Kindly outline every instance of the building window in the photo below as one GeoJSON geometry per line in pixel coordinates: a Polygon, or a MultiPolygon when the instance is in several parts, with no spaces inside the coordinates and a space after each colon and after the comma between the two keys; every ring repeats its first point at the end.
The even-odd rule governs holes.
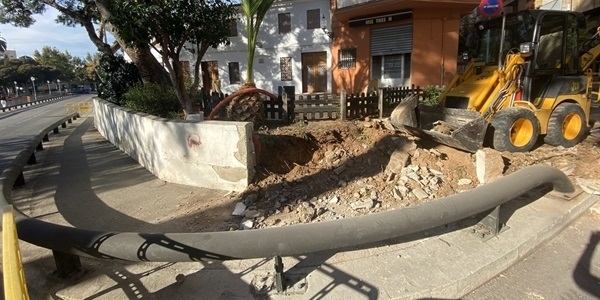
{"type": "Polygon", "coordinates": [[[307,29],[320,29],[321,27],[320,13],[320,9],[315,9],[311,10],[307,10],[307,29]]]}
{"type": "Polygon", "coordinates": [[[241,79],[239,67],[239,62],[229,62],[228,65],[229,72],[229,76],[230,84],[237,84],[241,83],[241,79]]]}
{"type": "Polygon", "coordinates": [[[232,19],[229,25],[229,32],[228,36],[231,37],[236,36],[238,35],[237,24],[237,23],[235,19],[232,19]]]}
{"type": "Polygon", "coordinates": [[[371,70],[371,79],[378,79],[383,85],[400,86],[405,86],[410,85],[411,63],[411,53],[406,53],[404,54],[398,54],[377,56],[373,56],[371,62],[372,65],[371,70]]]}
{"type": "Polygon", "coordinates": [[[280,63],[281,81],[292,81],[292,58],[290,57],[281,57],[280,59],[280,63]]]}
{"type": "Polygon", "coordinates": [[[356,66],[356,48],[345,48],[347,49],[343,49],[339,50],[338,55],[338,67],[342,69],[346,69],[355,68],[356,66]]]}
{"type": "Polygon", "coordinates": [[[291,14],[289,13],[282,13],[278,14],[278,20],[279,34],[283,34],[291,32],[291,14]]]}

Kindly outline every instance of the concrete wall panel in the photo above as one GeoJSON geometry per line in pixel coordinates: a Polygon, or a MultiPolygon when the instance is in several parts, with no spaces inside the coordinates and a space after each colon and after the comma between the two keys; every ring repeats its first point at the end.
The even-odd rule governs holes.
{"type": "Polygon", "coordinates": [[[203,122],[170,120],[128,110],[101,99],[94,98],[95,127],[108,140],[137,161],[157,177],[168,182],[216,189],[241,191],[245,189],[251,181],[254,173],[255,155],[252,139],[252,124],[247,122],[201,121],[203,122]]]}

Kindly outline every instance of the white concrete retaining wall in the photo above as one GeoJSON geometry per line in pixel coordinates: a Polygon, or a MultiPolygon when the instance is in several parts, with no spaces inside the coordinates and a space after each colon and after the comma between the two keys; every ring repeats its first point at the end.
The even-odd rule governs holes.
{"type": "Polygon", "coordinates": [[[102,99],[94,98],[94,106],[95,126],[105,138],[137,161],[157,177],[168,182],[215,189],[241,191],[248,186],[254,173],[255,155],[252,139],[252,124],[247,122],[201,121],[189,121],[169,120],[134,111],[120,107],[102,99]]]}

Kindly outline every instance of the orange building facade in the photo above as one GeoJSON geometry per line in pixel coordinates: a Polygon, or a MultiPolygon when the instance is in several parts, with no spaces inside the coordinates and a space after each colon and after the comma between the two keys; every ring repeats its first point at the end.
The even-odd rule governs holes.
{"type": "Polygon", "coordinates": [[[380,86],[439,85],[449,84],[457,70],[457,64],[459,36],[459,26],[461,17],[473,11],[481,0],[442,0],[438,1],[418,0],[381,0],[377,1],[357,0],[331,0],[332,60],[332,92],[337,94],[342,91],[350,93],[362,92],[370,82],[377,80],[380,86]]]}

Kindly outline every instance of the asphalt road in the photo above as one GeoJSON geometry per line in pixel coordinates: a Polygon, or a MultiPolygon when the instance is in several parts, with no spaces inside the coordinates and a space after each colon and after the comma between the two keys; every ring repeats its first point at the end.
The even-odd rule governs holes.
{"type": "Polygon", "coordinates": [[[10,111],[0,112],[0,173],[6,168],[17,154],[28,145],[28,141],[33,137],[38,134],[40,130],[55,122],[66,115],[65,105],[67,104],[90,101],[93,95],[79,95],[65,98],[50,102],[43,103],[10,111]]]}
{"type": "Polygon", "coordinates": [[[465,300],[528,299],[600,299],[600,214],[586,213],[572,223],[560,233],[542,246],[531,255],[463,298],[465,300]]]}

